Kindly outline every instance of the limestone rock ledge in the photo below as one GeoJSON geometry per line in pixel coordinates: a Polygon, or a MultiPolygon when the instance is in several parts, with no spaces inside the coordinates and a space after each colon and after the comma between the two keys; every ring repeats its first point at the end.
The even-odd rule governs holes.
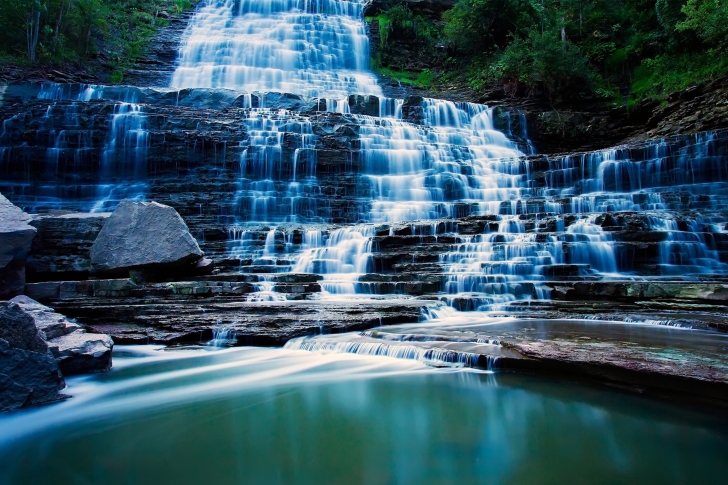
{"type": "Polygon", "coordinates": [[[68,376],[80,374],[99,373],[108,371],[112,365],[111,355],[114,343],[108,335],[103,334],[89,333],[79,325],[69,321],[66,317],[39,303],[25,296],[19,296],[10,301],[17,304],[22,310],[33,318],[35,325],[43,335],[49,349],[58,363],[63,375],[68,376]]]}

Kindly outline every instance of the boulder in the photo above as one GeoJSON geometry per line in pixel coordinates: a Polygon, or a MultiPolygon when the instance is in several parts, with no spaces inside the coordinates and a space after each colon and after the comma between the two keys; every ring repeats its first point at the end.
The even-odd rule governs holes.
{"type": "Polygon", "coordinates": [[[6,299],[23,293],[25,284],[25,263],[31,248],[32,242],[37,230],[29,225],[31,217],[13,204],[0,194],[0,299],[6,299]]]}
{"type": "Polygon", "coordinates": [[[82,327],[70,321],[50,308],[43,305],[25,296],[19,296],[10,301],[17,304],[24,312],[32,317],[34,325],[42,335],[48,348],[56,359],[63,374],[67,376],[81,374],[108,372],[112,364],[111,355],[113,347],[113,341],[108,335],[89,333],[82,327]]]}
{"type": "Polygon", "coordinates": [[[202,258],[203,254],[196,240],[192,237],[186,224],[174,208],[154,202],[135,202],[123,200],[108,220],[96,239],[90,251],[92,268],[97,272],[121,272],[142,269],[147,273],[153,270],[162,271],[194,264],[202,258]]]}
{"type": "Polygon", "coordinates": [[[42,331],[36,327],[33,317],[14,302],[1,302],[0,307],[0,411],[14,410],[26,405],[46,403],[61,399],[59,391],[66,386],[57,362],[49,350],[42,331]]]}

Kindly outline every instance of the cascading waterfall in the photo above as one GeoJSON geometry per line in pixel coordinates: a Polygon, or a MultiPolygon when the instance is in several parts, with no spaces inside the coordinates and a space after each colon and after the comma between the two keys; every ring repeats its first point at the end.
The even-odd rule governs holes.
{"type": "Polygon", "coordinates": [[[728,132],[712,132],[563,157],[536,156],[523,112],[494,111],[482,105],[416,98],[386,99],[367,65],[369,53],[362,16],[365,0],[216,0],[201,6],[187,28],[172,84],[178,91],[80,85],[45,85],[37,97],[50,105],[45,117],[39,112],[4,120],[0,136],[0,168],[18,164],[28,146],[20,136],[30,115],[41,120],[38,145],[44,147],[48,183],[31,181],[2,186],[23,207],[62,208],[67,199],[77,197],[85,202],[71,207],[107,211],[123,198],[166,197],[165,177],[181,177],[180,186],[196,194],[215,186],[216,195],[195,196],[191,225],[212,220],[229,229],[226,257],[237,259],[244,281],[258,290],[250,299],[267,301],[286,297],[275,292],[281,273],[314,273],[323,276],[324,295],[405,293],[406,280],[386,279],[399,271],[438,278],[436,293],[456,309],[492,309],[518,300],[548,298],[545,282],[584,279],[726,275],[728,170],[726,166],[728,132]],[[411,223],[412,235],[436,246],[431,254],[389,254],[390,262],[377,255],[392,249],[378,247],[381,239],[405,236],[411,223]],[[86,153],[94,130],[75,116],[76,103],[110,118],[102,152],[86,153]],[[84,187],[57,175],[90,155],[98,158],[99,173],[84,173],[84,187]],[[196,129],[202,134],[187,146],[178,143],[168,152],[162,137],[196,129]],[[479,220],[478,230],[461,230],[461,221],[479,220]],[[112,100],[114,113],[97,109],[112,100]],[[207,139],[217,152],[211,162],[207,139]],[[158,161],[166,171],[160,177],[155,172],[158,161]],[[230,110],[217,106],[224,99],[230,110]],[[227,88],[212,93],[206,88],[227,88]]]}
{"type": "MultiPolygon", "coordinates": [[[[82,115],[79,111],[79,103],[112,98],[115,104],[108,121],[109,133],[101,154],[99,179],[98,183],[73,189],[73,192],[92,201],[83,208],[92,212],[112,211],[122,199],[144,200],[148,188],[147,177],[147,151],[150,144],[149,126],[143,108],[137,100],[138,90],[130,88],[108,88],[92,85],[65,85],[49,83],[43,85],[37,96],[41,100],[54,102],[48,109],[41,123],[43,127],[42,136],[48,138],[46,152],[47,170],[55,172],[72,172],[74,168],[88,164],[96,149],[94,142],[94,125],[85,126],[81,121],[82,115]],[[63,129],[57,129],[53,124],[56,110],[62,112],[63,129]]],[[[47,195],[41,199],[41,203],[56,208],[61,208],[64,200],[68,198],[64,186],[47,186],[47,195]]]]}
{"type": "MultiPolygon", "coordinates": [[[[369,293],[369,286],[359,279],[373,270],[372,257],[375,224],[389,224],[411,220],[432,220],[490,214],[495,218],[482,235],[460,235],[439,262],[447,274],[444,289],[450,303],[462,309],[487,308],[519,299],[548,297],[540,283],[567,269],[582,276],[619,276],[619,245],[597,220],[599,212],[654,210],[669,208],[663,196],[666,185],[700,192],[706,173],[723,173],[722,160],[705,153],[698,154],[704,163],[695,166],[693,150],[683,155],[669,153],[669,145],[663,141],[647,145],[642,154],[618,149],[549,161],[544,171],[522,157],[535,154],[524,113],[507,114],[507,133],[521,145],[494,129],[493,112],[486,106],[426,99],[422,103],[422,126],[402,121],[403,102],[379,97],[379,117],[347,114],[343,121],[355,126],[360,146],[358,153],[360,172],[369,186],[369,202],[358,208],[358,224],[315,232],[315,244],[302,244],[297,255],[284,254],[295,263],[281,266],[267,248],[265,257],[254,256],[254,267],[322,274],[325,294],[369,293]],[[526,224],[525,216],[535,216],[535,222],[526,224]],[[567,221],[566,214],[579,215],[567,221]]],[[[326,99],[326,111],[348,113],[347,94],[382,94],[373,75],[367,69],[368,46],[361,17],[364,1],[241,1],[217,1],[200,8],[187,31],[172,84],[176,87],[221,87],[250,92],[279,91],[326,99]]],[[[233,206],[246,224],[314,221],[323,203],[316,176],[316,138],[310,122],[283,111],[252,108],[245,122],[249,132],[241,158],[239,183],[233,206]]],[[[715,255],[707,248],[709,236],[685,235],[663,220],[652,227],[668,234],[661,250],[663,273],[677,267],[723,269],[722,263],[704,264],[715,255]]],[[[231,241],[231,255],[250,246],[246,236],[231,241]]],[[[695,143],[710,146],[710,134],[695,143]]],[[[263,293],[270,293],[269,284],[260,284],[263,293]]],[[[243,227],[236,234],[249,234],[243,227]]]]}
{"type": "Polygon", "coordinates": [[[381,91],[373,74],[369,70],[369,42],[362,19],[365,0],[218,0],[210,2],[199,10],[189,25],[183,40],[178,67],[172,81],[172,86],[180,88],[198,87],[235,89],[250,92],[267,92],[274,91],[330,99],[342,99],[353,93],[379,95],[381,91]]]}

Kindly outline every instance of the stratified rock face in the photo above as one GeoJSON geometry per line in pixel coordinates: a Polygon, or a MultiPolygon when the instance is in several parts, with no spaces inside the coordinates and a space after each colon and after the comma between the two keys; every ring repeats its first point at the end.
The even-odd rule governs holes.
{"type": "Polygon", "coordinates": [[[114,341],[107,335],[87,333],[82,327],[67,320],[64,316],[57,313],[51,309],[25,296],[19,296],[10,301],[17,304],[24,312],[32,317],[33,324],[44,337],[47,342],[47,347],[56,359],[64,375],[70,375],[107,372],[112,366],[111,356],[114,341]]]}
{"type": "Polygon", "coordinates": [[[16,304],[11,302],[1,302],[0,307],[0,411],[14,410],[26,405],[50,402],[60,398],[58,391],[64,388],[65,384],[57,363],[49,349],[41,331],[36,326],[33,317],[16,304]]]}
{"type": "Polygon", "coordinates": [[[111,213],[80,214],[73,213],[57,215],[55,214],[34,216],[30,224],[39,231],[33,241],[31,252],[27,260],[26,269],[28,282],[42,281],[86,279],[91,270],[90,249],[111,213]]]}
{"type": "Polygon", "coordinates": [[[124,200],[116,209],[99,234],[91,249],[91,263],[94,270],[100,272],[109,272],[136,268],[173,267],[195,262],[202,257],[203,253],[180,215],[171,207],[156,203],[140,203],[124,200]]]}
{"type": "Polygon", "coordinates": [[[96,214],[55,214],[34,216],[30,224],[38,230],[31,249],[26,266],[28,282],[56,280],[86,279],[91,269],[91,247],[112,213],[98,213],[96,214]]]}
{"type": "Polygon", "coordinates": [[[25,262],[31,248],[32,241],[36,233],[36,229],[29,225],[31,217],[13,204],[0,194],[0,299],[9,298],[23,293],[25,282],[25,262]]]}

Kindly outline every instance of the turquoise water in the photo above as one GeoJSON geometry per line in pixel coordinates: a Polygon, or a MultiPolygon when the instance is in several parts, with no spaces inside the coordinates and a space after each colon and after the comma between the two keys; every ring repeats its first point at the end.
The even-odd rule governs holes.
{"type": "Polygon", "coordinates": [[[510,374],[495,374],[456,369],[435,369],[413,361],[339,354],[324,355],[291,350],[243,348],[215,351],[196,349],[170,351],[156,347],[118,348],[114,370],[107,375],[69,379],[69,392],[76,397],[55,405],[0,416],[0,483],[117,484],[174,483],[332,484],[567,483],[722,483],[728,475],[728,420],[670,404],[568,382],[510,374]]]}

